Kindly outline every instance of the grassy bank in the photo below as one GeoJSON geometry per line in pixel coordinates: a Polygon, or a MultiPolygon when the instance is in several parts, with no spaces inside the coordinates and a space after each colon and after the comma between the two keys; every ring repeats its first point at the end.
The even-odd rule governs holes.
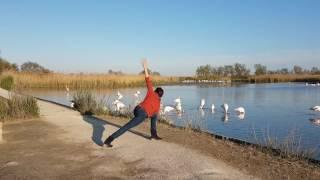
{"type": "Polygon", "coordinates": [[[276,74],[272,75],[268,75],[252,76],[248,78],[248,82],[253,83],[270,83],[287,82],[320,82],[320,75],[304,75],[286,74],[288,75],[282,74],[276,74]]]}
{"type": "Polygon", "coordinates": [[[0,121],[5,121],[15,119],[23,119],[30,118],[39,117],[39,108],[37,104],[37,102],[33,97],[29,96],[12,95],[7,99],[0,97],[0,121]]]}
{"type": "MultiPolygon", "coordinates": [[[[192,127],[177,127],[166,120],[162,120],[162,122],[158,124],[157,128],[159,136],[163,138],[162,140],[170,143],[174,143],[195,150],[204,154],[222,161],[229,165],[262,179],[268,179],[272,180],[277,179],[290,179],[294,180],[307,179],[319,179],[320,175],[320,165],[316,163],[313,163],[305,159],[298,159],[294,157],[282,156],[280,154],[276,153],[270,149],[266,149],[259,146],[241,143],[228,139],[222,137],[199,131],[199,129],[196,125],[192,127]]],[[[129,118],[111,116],[107,115],[108,116],[99,116],[99,118],[119,126],[126,124],[129,120],[129,118]]],[[[141,124],[132,130],[148,135],[150,132],[150,121],[146,120],[141,124]]]]}
{"type": "MultiPolygon", "coordinates": [[[[70,74],[54,73],[40,74],[30,73],[4,72],[4,75],[9,75],[13,77],[15,84],[22,88],[48,88],[63,89],[67,86],[71,89],[80,89],[85,88],[89,89],[110,88],[115,88],[136,87],[145,85],[144,76],[136,75],[119,75],[97,74],[70,74]]],[[[152,77],[154,85],[172,84],[177,83],[179,79],[175,77],[154,76],[152,77]]]]}

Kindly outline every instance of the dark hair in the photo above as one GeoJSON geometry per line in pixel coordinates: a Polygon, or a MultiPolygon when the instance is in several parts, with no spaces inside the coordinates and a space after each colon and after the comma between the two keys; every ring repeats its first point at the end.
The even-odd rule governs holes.
{"type": "Polygon", "coordinates": [[[161,99],[162,95],[163,97],[164,91],[161,87],[157,87],[155,90],[155,91],[161,99]]]}

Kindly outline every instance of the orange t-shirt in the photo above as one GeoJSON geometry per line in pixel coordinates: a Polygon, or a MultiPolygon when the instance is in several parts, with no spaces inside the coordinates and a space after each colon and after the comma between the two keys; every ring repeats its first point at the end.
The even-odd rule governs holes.
{"type": "Polygon", "coordinates": [[[160,108],[160,100],[161,100],[157,93],[153,91],[153,86],[150,80],[150,76],[145,78],[147,87],[147,93],[145,99],[139,104],[146,112],[149,118],[150,117],[154,115],[154,114],[159,112],[160,108]]]}

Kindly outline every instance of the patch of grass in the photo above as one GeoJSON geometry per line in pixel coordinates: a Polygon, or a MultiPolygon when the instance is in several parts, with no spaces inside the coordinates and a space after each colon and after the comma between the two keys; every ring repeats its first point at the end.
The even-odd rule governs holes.
{"type": "Polygon", "coordinates": [[[38,107],[36,99],[30,96],[14,95],[10,96],[8,100],[3,98],[0,98],[0,120],[5,121],[5,120],[18,119],[25,119],[30,118],[39,117],[39,107],[38,107]]]}
{"type": "Polygon", "coordinates": [[[0,79],[0,87],[9,91],[12,90],[14,84],[14,80],[12,76],[8,75],[3,77],[0,79]]]}

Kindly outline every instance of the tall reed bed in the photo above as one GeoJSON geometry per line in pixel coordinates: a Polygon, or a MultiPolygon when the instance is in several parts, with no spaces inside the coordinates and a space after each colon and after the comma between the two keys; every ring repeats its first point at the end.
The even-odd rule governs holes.
{"type": "Polygon", "coordinates": [[[319,82],[320,80],[320,75],[298,75],[290,74],[286,75],[282,74],[275,74],[273,75],[267,75],[253,76],[249,77],[249,82],[254,83],[270,83],[287,82],[319,82]]]}
{"type": "Polygon", "coordinates": [[[14,95],[12,95],[7,99],[0,97],[0,121],[10,120],[13,119],[22,119],[38,117],[39,115],[39,107],[38,107],[36,99],[30,96],[14,95]]]}
{"type": "MultiPolygon", "coordinates": [[[[66,87],[80,89],[89,89],[110,88],[135,87],[145,85],[144,76],[136,75],[119,75],[97,74],[73,74],[51,73],[43,74],[27,73],[5,72],[6,75],[11,75],[14,79],[16,84],[23,88],[49,88],[62,89],[66,87]]],[[[180,80],[176,77],[153,76],[152,78],[155,85],[159,85],[176,83],[180,80]]]]}

